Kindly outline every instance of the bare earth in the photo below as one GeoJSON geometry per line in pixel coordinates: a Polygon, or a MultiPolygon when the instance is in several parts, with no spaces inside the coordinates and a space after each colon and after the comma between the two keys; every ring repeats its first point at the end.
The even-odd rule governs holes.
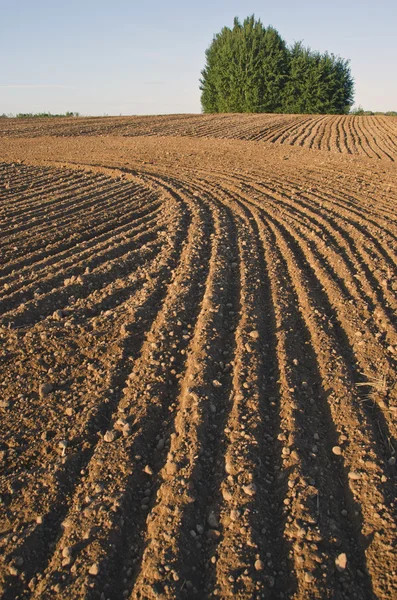
{"type": "Polygon", "coordinates": [[[397,118],[258,115],[174,115],[157,117],[39,120],[0,120],[0,460],[0,594],[3,599],[175,599],[395,599],[397,595],[396,511],[397,321],[397,118]]]}

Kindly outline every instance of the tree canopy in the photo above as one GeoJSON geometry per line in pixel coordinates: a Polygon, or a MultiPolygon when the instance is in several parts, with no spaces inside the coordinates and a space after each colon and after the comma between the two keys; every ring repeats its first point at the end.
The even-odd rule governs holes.
{"type": "Polygon", "coordinates": [[[236,112],[257,112],[339,114],[347,114],[353,103],[354,82],[350,72],[349,61],[329,53],[321,54],[303,46],[300,41],[289,47],[274,27],[264,27],[261,21],[252,16],[246,18],[242,24],[235,17],[233,28],[224,27],[214,38],[206,53],[206,62],[200,82],[202,108],[205,113],[236,112]]]}

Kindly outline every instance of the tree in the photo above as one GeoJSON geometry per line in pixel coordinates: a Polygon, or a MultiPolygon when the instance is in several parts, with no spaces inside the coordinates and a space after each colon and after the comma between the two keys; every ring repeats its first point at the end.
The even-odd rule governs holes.
{"type": "Polygon", "coordinates": [[[273,112],[347,114],[352,106],[354,83],[351,75],[348,61],[327,53],[321,54],[303,46],[302,42],[297,42],[289,48],[276,30],[270,26],[266,28],[252,16],[245,19],[242,25],[236,17],[232,29],[225,27],[214,38],[206,53],[206,64],[201,74],[200,85],[203,111],[207,113],[222,112],[273,112]]]}

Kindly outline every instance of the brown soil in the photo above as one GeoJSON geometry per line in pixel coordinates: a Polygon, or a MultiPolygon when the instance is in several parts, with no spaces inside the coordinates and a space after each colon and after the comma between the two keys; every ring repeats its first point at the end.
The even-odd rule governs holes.
{"type": "Polygon", "coordinates": [[[373,118],[250,115],[184,116],[1,122],[0,171],[0,337],[1,383],[0,408],[0,591],[3,599],[26,599],[212,598],[389,599],[397,597],[396,511],[397,389],[397,220],[396,119],[373,118]]]}

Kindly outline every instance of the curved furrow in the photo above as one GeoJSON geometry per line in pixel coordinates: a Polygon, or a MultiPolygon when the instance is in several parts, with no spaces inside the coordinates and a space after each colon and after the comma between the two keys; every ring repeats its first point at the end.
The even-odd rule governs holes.
{"type": "MultiPolygon", "coordinates": [[[[301,228],[306,231],[306,243],[310,246],[318,239],[317,247],[327,262],[327,267],[331,273],[331,279],[336,270],[339,274],[339,284],[344,287],[350,284],[351,296],[349,291],[346,295],[346,301],[350,301],[358,292],[364,302],[363,313],[367,320],[375,307],[380,311],[382,326],[381,335],[383,336],[385,326],[390,335],[389,344],[395,345],[395,299],[382,284],[384,276],[379,277],[377,272],[379,265],[372,261],[368,251],[368,241],[366,249],[362,239],[368,236],[366,229],[360,228],[359,235],[352,237],[349,232],[350,223],[340,222],[339,214],[334,214],[332,203],[329,212],[325,212],[323,202],[320,209],[318,202],[314,202],[304,193],[297,194],[296,184],[290,191],[280,192],[286,184],[279,181],[279,186],[266,184],[258,184],[254,178],[235,176],[254,196],[259,192],[265,195],[263,199],[270,208],[274,206],[286,208],[286,214],[293,224],[299,220],[301,228]],[[375,275],[370,269],[372,264],[375,275]],[[324,240],[324,232],[328,234],[324,240]],[[341,263],[341,257],[346,266],[341,263]]],[[[393,261],[388,267],[395,269],[396,265],[393,261]]],[[[386,347],[383,342],[382,350],[386,347]]]]}
{"type": "MultiPolygon", "coordinates": [[[[330,246],[320,238],[320,243],[314,248],[310,241],[315,241],[315,237],[309,235],[315,231],[302,224],[299,229],[296,225],[296,219],[272,209],[266,198],[261,202],[253,201],[247,196],[247,201],[253,202],[266,211],[267,218],[271,217],[284,227],[290,236],[290,243],[292,247],[292,240],[299,245],[299,250],[313,270],[315,276],[321,285],[327,292],[330,298],[330,304],[335,312],[335,316],[342,325],[351,346],[354,350],[357,362],[367,382],[377,378],[379,371],[387,378],[390,372],[394,371],[396,365],[385,346],[375,335],[371,335],[367,326],[363,328],[361,324],[364,316],[364,323],[368,322],[371,307],[364,307],[360,309],[360,303],[356,296],[358,288],[352,287],[350,291],[352,295],[344,293],[347,281],[343,276],[345,272],[335,278],[335,271],[331,264],[338,264],[338,255],[330,260],[330,246]],[[383,361],[379,362],[379,352],[383,357],[383,361]],[[375,363],[372,356],[378,356],[375,363]],[[307,235],[302,234],[306,228],[307,235]]],[[[378,399],[374,398],[373,410],[377,407],[376,416],[386,431],[393,447],[397,444],[392,440],[397,436],[393,416],[388,409],[387,400],[380,394],[378,399]]],[[[390,340],[391,344],[396,342],[396,336],[395,327],[391,325],[389,320],[390,340]]],[[[365,384],[365,379],[356,381],[361,385],[365,384]]],[[[382,319],[383,328],[386,325],[382,319]]]]}
{"type": "Polygon", "coordinates": [[[141,231],[152,228],[163,221],[162,215],[163,207],[157,198],[149,213],[145,208],[143,217],[139,217],[136,212],[132,220],[120,225],[120,219],[115,219],[107,224],[107,232],[100,235],[93,235],[83,242],[78,242],[68,250],[52,253],[53,248],[49,245],[47,257],[34,261],[29,261],[28,265],[24,267],[20,264],[18,270],[14,267],[8,276],[0,277],[0,281],[6,292],[0,302],[17,303],[16,291],[20,294],[20,300],[26,302],[37,290],[39,285],[41,291],[52,289],[57,284],[63,284],[66,278],[90,271],[95,267],[99,266],[100,262],[98,258],[102,255],[106,256],[106,252],[116,245],[125,243],[135,237],[141,231]],[[12,294],[12,299],[7,298],[12,294]],[[25,282],[28,277],[28,284],[25,282]],[[29,292],[30,288],[34,292],[29,292]]]}
{"type": "MultiPolygon", "coordinates": [[[[117,431],[121,422],[130,424],[128,435],[111,443],[100,442],[91,461],[87,476],[90,488],[96,488],[102,481],[107,488],[99,502],[104,502],[112,489],[117,507],[115,511],[101,514],[98,500],[94,500],[89,520],[79,513],[77,499],[84,496],[84,485],[76,494],[67,518],[73,520],[73,525],[60,539],[46,578],[35,594],[40,597],[47,597],[51,590],[51,583],[57,580],[56,564],[62,559],[62,548],[66,545],[73,549],[72,582],[67,574],[65,584],[69,584],[69,591],[81,595],[85,587],[84,580],[87,574],[87,560],[98,563],[103,574],[96,579],[97,585],[116,590],[121,584],[121,576],[125,574],[124,564],[133,569],[141,539],[140,530],[145,530],[150,498],[156,494],[158,472],[164,464],[165,456],[163,450],[173,429],[175,405],[173,400],[186,357],[192,331],[205,289],[204,284],[213,234],[210,214],[201,201],[182,195],[191,206],[193,216],[178,268],[174,273],[161,308],[146,335],[146,339],[120,394],[119,418],[114,417],[108,426],[109,430],[117,431]],[[91,524],[94,539],[85,547],[79,544],[84,531],[91,524]],[[121,565],[116,551],[121,551],[124,559],[121,565]]],[[[159,179],[157,183],[177,196],[181,192],[159,179]]],[[[91,593],[95,596],[95,588],[91,593]]]]}
{"type": "MultiPolygon", "coordinates": [[[[70,175],[70,180],[65,179],[65,174],[57,169],[51,168],[51,171],[43,174],[42,183],[41,187],[39,182],[29,180],[29,194],[24,194],[22,199],[19,191],[16,192],[16,196],[19,200],[16,204],[14,210],[7,211],[7,217],[17,223],[24,222],[24,218],[31,217],[45,213],[47,208],[57,204],[59,195],[62,195],[64,202],[63,208],[70,206],[73,207],[76,201],[75,193],[78,188],[80,196],[83,193],[95,192],[96,186],[100,183],[102,178],[98,177],[92,177],[89,179],[82,174],[78,178],[73,171],[70,175]],[[44,193],[48,198],[42,198],[44,193]]],[[[8,194],[7,196],[7,202],[13,199],[8,194]]],[[[114,182],[110,182],[114,188],[114,182]]]]}
{"type": "Polygon", "coordinates": [[[26,256],[26,246],[25,249],[24,258],[12,256],[1,270],[1,278],[6,280],[20,278],[21,273],[27,269],[38,270],[45,264],[52,265],[68,256],[72,256],[75,252],[75,248],[87,248],[106,243],[106,240],[111,240],[113,232],[120,235],[128,233],[130,224],[142,219],[149,218],[161,205],[161,199],[149,191],[146,196],[139,196],[133,201],[128,195],[121,207],[117,206],[117,211],[111,215],[104,213],[103,218],[95,223],[86,219],[84,227],[73,222],[73,231],[59,232],[48,239],[44,238],[37,244],[32,245],[30,240],[25,243],[30,251],[26,256]],[[126,213],[120,211],[124,205],[126,213]]]}
{"type": "MultiPolygon", "coordinates": [[[[305,320],[312,339],[312,345],[316,348],[319,361],[319,368],[324,387],[329,390],[329,404],[333,421],[340,425],[339,436],[343,433],[344,438],[339,437],[339,445],[343,448],[342,452],[346,467],[350,491],[361,507],[358,515],[362,512],[362,534],[369,537],[371,543],[366,552],[367,564],[372,580],[375,592],[382,592],[385,575],[378,567],[380,553],[393,572],[395,557],[393,550],[395,525],[392,516],[394,512],[392,501],[391,483],[388,467],[374,450],[379,447],[381,440],[375,423],[370,418],[371,412],[363,409],[358,392],[354,393],[358,377],[354,372],[355,354],[349,346],[344,333],[335,319],[329,320],[332,313],[330,306],[325,301],[325,295],[303,278],[304,271],[300,265],[295,263],[294,276],[300,306],[305,312],[305,320]],[[380,507],[383,521],[387,532],[381,540],[376,535],[372,538],[376,530],[376,522],[380,514],[374,514],[373,509],[374,504],[380,507]],[[375,480],[381,484],[376,489],[371,483],[375,480]],[[312,290],[313,298],[309,297],[308,290],[312,290]],[[313,301],[316,295],[319,299],[318,304],[313,301]],[[325,310],[327,320],[322,319],[325,310]],[[335,396],[336,387],[338,391],[335,396]]],[[[287,255],[292,266],[295,261],[285,241],[278,237],[278,243],[287,255]]],[[[289,237],[288,242],[293,246],[289,237]]]]}
{"type": "MultiPolygon", "coordinates": [[[[83,194],[83,202],[76,203],[76,198],[74,195],[70,209],[62,210],[62,198],[57,198],[58,209],[54,212],[47,211],[41,219],[30,218],[28,214],[26,221],[22,216],[22,225],[18,228],[13,228],[6,232],[8,235],[8,243],[14,243],[19,241],[21,234],[24,239],[29,228],[29,241],[34,249],[35,245],[35,233],[37,238],[36,247],[40,247],[40,232],[42,235],[43,223],[50,232],[54,231],[56,237],[62,235],[64,229],[71,225],[76,226],[75,222],[77,218],[81,217],[89,212],[94,213],[90,220],[95,222],[98,218],[106,217],[108,209],[113,206],[117,206],[117,202],[124,199],[129,194],[136,192],[135,188],[124,184],[119,186],[119,190],[112,188],[104,193],[102,198],[97,198],[98,194],[98,190],[93,187],[91,195],[88,196],[86,201],[83,194]],[[56,219],[59,214],[61,219],[56,219]],[[49,222],[50,216],[53,219],[49,222]]],[[[84,223],[83,227],[87,227],[84,223]]]]}
{"type": "MultiPolygon", "coordinates": [[[[361,296],[364,306],[363,314],[367,320],[376,305],[379,309],[391,335],[389,343],[394,344],[396,331],[394,311],[396,307],[395,299],[382,284],[384,279],[377,274],[379,265],[373,261],[368,251],[363,242],[363,237],[367,237],[362,230],[357,237],[348,232],[352,224],[343,220],[332,210],[328,211],[324,210],[324,205],[319,209],[318,203],[311,202],[307,195],[302,193],[297,196],[296,186],[292,195],[281,194],[274,188],[259,186],[254,184],[251,189],[256,192],[260,190],[266,197],[270,192],[270,197],[285,206],[288,210],[287,215],[293,225],[299,220],[301,230],[306,232],[306,243],[309,247],[317,240],[318,251],[323,255],[332,273],[339,272],[339,285],[353,290],[352,295],[354,299],[356,291],[361,296]],[[323,239],[326,231],[327,238],[323,239]]],[[[350,294],[346,293],[347,301],[350,294]]],[[[391,263],[395,270],[395,264],[391,263]]]]}
{"type": "MultiPolygon", "coordinates": [[[[280,249],[283,253],[297,294],[297,300],[294,304],[299,306],[304,316],[307,329],[310,334],[312,346],[317,349],[317,361],[323,389],[328,390],[331,420],[341,427],[338,432],[339,437],[346,432],[339,441],[340,445],[350,442],[352,448],[343,448],[343,455],[348,468],[348,476],[349,486],[345,485],[347,496],[355,495],[363,514],[362,532],[366,535],[377,530],[375,523],[380,514],[374,515],[372,507],[374,502],[381,508],[385,526],[388,532],[387,539],[380,540],[376,537],[367,553],[367,559],[374,584],[383,594],[384,573],[379,570],[377,556],[385,551],[391,571],[394,565],[393,550],[393,541],[395,526],[392,518],[393,510],[389,500],[393,497],[384,466],[381,465],[373,450],[378,444],[374,424],[370,422],[361,410],[357,410],[360,398],[351,398],[355,380],[351,386],[351,365],[355,363],[346,357],[347,348],[346,343],[335,321],[329,322],[322,320],[323,310],[330,314],[330,308],[325,301],[325,297],[314,284],[310,284],[303,274],[305,270],[296,260],[296,252],[291,252],[292,238],[284,239],[285,234],[279,224],[271,223],[267,214],[266,223],[276,237],[273,246],[280,249]],[[382,483],[379,487],[385,489],[386,496],[382,496],[379,489],[374,489],[372,485],[373,478],[382,483]],[[314,299],[317,295],[320,303],[316,306],[314,299]],[[339,389],[335,397],[335,382],[339,389]],[[309,289],[314,295],[310,298],[309,289]],[[356,469],[359,462],[359,473],[356,469]]],[[[363,538],[357,533],[359,545],[363,548],[363,538]]],[[[326,496],[329,489],[327,485],[322,493],[326,496]]],[[[283,294],[290,288],[282,288],[283,294]]],[[[310,361],[308,365],[309,373],[311,366],[310,361]]],[[[286,332],[286,326],[281,331],[286,332]]],[[[335,443],[331,438],[330,444],[335,443]]]]}
{"type": "Polygon", "coordinates": [[[322,128],[325,117],[318,117],[313,119],[311,126],[307,128],[306,132],[302,132],[296,137],[295,142],[300,146],[307,146],[312,149],[314,139],[321,136],[319,136],[319,132],[322,128]]]}
{"type": "MultiPolygon", "coordinates": [[[[162,300],[171,284],[173,275],[178,264],[180,269],[181,246],[185,239],[188,215],[187,208],[179,199],[170,197],[170,210],[176,218],[180,212],[181,219],[174,228],[169,229],[169,241],[164,244],[164,249],[141,278],[136,278],[137,290],[124,304],[119,316],[109,328],[111,321],[108,311],[91,323],[94,329],[92,335],[84,326],[82,336],[89,349],[95,339],[103,343],[104,357],[100,359],[97,351],[93,351],[94,363],[101,361],[106,369],[99,378],[99,386],[90,384],[91,377],[88,372],[85,377],[80,377],[79,403],[80,407],[73,430],[75,437],[71,440],[58,422],[57,433],[58,440],[63,434],[68,441],[68,453],[66,458],[56,461],[53,469],[47,468],[43,479],[48,490],[45,505],[40,508],[41,514],[46,513],[40,525],[30,526],[31,531],[23,536],[24,542],[14,548],[10,544],[8,548],[8,559],[16,553],[23,556],[27,565],[32,548],[36,555],[34,569],[43,570],[52,553],[52,545],[59,535],[60,523],[64,520],[69,508],[68,502],[73,496],[74,490],[84,485],[83,470],[90,464],[98,444],[98,434],[104,434],[120,401],[121,393],[130,372],[131,361],[138,357],[140,347],[147,333],[147,322],[155,318],[162,300]],[[181,214],[179,206],[184,209],[181,214]],[[52,475],[48,481],[48,473],[52,475]]],[[[21,582],[15,582],[12,577],[5,580],[6,597],[13,597],[21,582]]],[[[98,381],[98,370],[94,369],[93,377],[98,381]]],[[[36,580],[31,584],[31,590],[38,584],[36,580]]],[[[32,570],[29,578],[35,574],[32,570]]],[[[35,481],[40,481],[40,474],[35,481]]]]}
{"type": "Polygon", "coordinates": [[[226,366],[233,357],[233,332],[237,309],[236,287],[239,283],[232,278],[232,262],[237,259],[235,234],[228,212],[213,204],[212,209],[215,229],[213,248],[205,290],[189,347],[185,369],[180,384],[174,428],[164,465],[160,473],[160,484],[157,491],[156,503],[152,509],[147,524],[144,552],[141,558],[132,591],[132,597],[152,597],[162,589],[171,595],[184,587],[189,573],[189,588],[194,593],[195,580],[202,577],[199,569],[180,563],[180,552],[185,545],[190,557],[200,559],[200,549],[214,544],[215,528],[208,537],[207,518],[211,509],[209,503],[216,501],[213,497],[216,472],[207,475],[209,462],[217,470],[217,454],[222,451],[224,412],[229,410],[228,390],[230,386],[230,369],[226,366]],[[189,532],[194,529],[197,535],[196,541],[189,532]]]}

